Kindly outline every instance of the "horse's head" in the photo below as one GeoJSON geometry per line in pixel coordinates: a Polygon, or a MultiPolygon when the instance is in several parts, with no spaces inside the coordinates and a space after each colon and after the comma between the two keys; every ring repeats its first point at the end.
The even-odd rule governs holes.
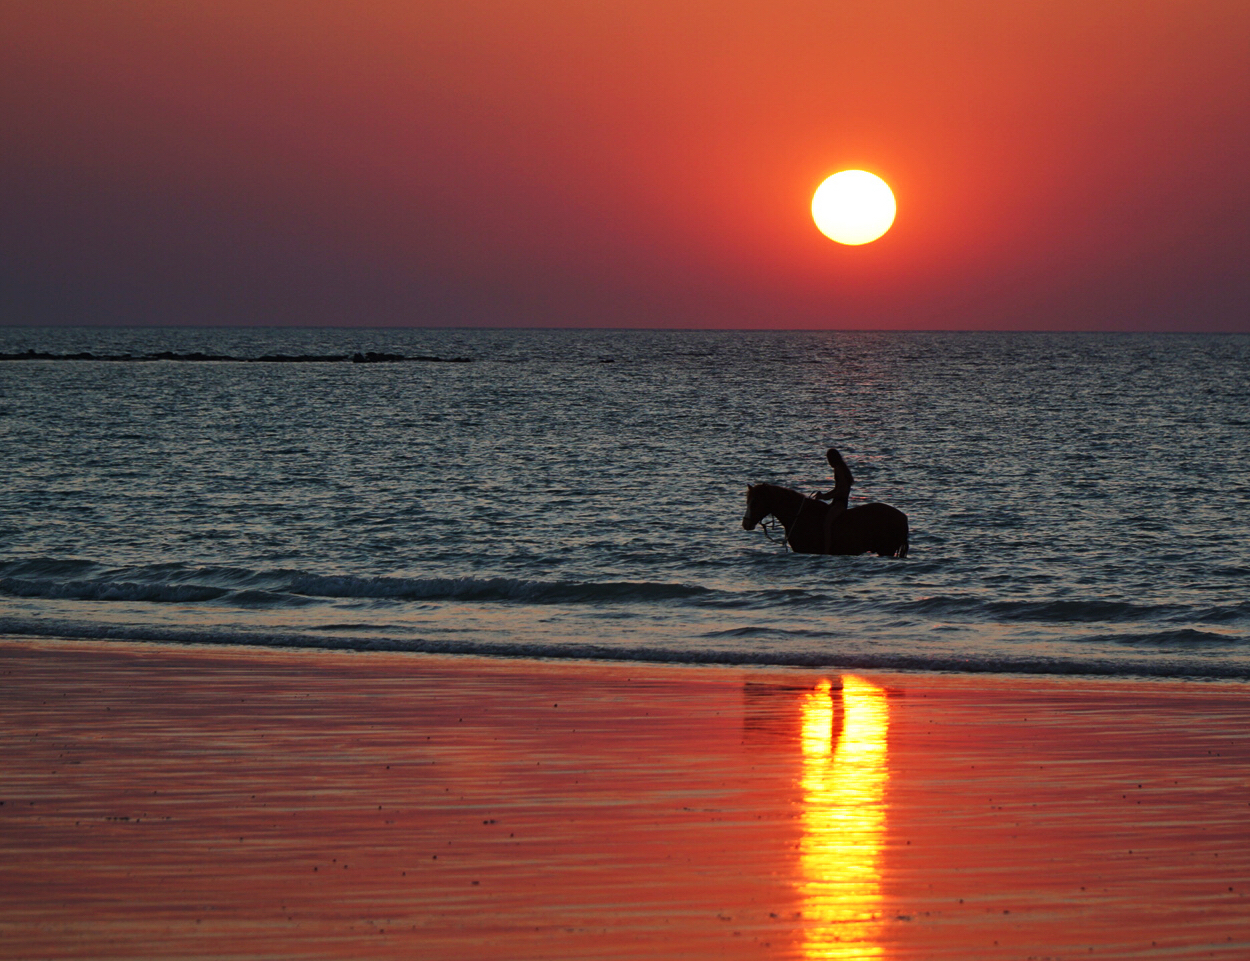
{"type": "Polygon", "coordinates": [[[772,511],[765,504],[766,499],[764,495],[766,484],[749,485],[746,492],[746,510],[743,520],[742,525],[745,530],[753,530],[758,523],[772,511]]]}

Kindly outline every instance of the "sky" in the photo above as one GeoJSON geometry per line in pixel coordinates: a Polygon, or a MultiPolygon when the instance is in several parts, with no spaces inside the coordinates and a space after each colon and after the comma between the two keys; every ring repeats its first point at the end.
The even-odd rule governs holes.
{"type": "Polygon", "coordinates": [[[101,0],[0,0],[0,324],[61,324],[1250,331],[1250,4],[1242,0],[558,0],[101,0]],[[898,218],[883,239],[855,248],[832,243],[813,226],[809,198],[825,176],[847,167],[873,171],[894,188],[898,218]]]}

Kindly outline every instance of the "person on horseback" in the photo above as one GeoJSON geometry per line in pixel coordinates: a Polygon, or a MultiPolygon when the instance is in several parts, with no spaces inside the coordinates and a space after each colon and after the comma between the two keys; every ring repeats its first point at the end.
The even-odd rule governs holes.
{"type": "Polygon", "coordinates": [[[834,528],[838,519],[848,508],[849,493],[854,481],[853,475],[840,454],[835,448],[829,448],[826,454],[827,460],[834,471],[835,486],[831,491],[813,495],[819,500],[827,500],[831,502],[825,523],[825,544],[827,553],[832,553],[833,537],[834,528]]]}
{"type": "Polygon", "coordinates": [[[799,491],[768,483],[751,484],[746,491],[746,509],[742,522],[743,530],[753,530],[766,516],[773,515],[785,529],[787,547],[797,553],[810,554],[857,555],[870,552],[882,557],[907,557],[909,545],[909,530],[907,514],[885,503],[870,503],[849,507],[849,494],[854,481],[853,475],[838,451],[830,448],[825,455],[836,476],[832,491],[807,495],[799,491]],[[822,510],[815,505],[821,501],[831,501],[830,506],[822,510]]]}

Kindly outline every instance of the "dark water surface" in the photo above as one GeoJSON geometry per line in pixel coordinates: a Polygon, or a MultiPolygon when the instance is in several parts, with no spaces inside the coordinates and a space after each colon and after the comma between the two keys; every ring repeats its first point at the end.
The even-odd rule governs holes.
{"type": "Polygon", "coordinates": [[[12,360],[0,364],[0,633],[243,644],[282,644],[760,663],[1250,678],[1250,338],[1244,336],[761,332],[83,329],[0,328],[0,353],[213,354],[237,361],[12,360]],[[740,526],[746,483],[765,480],[811,491],[832,486],[823,450],[840,447],[858,478],[851,504],[882,499],[909,513],[912,551],[907,560],[797,556],[740,526]],[[367,351],[471,361],[248,363],[265,355],[340,357],[367,351]]]}

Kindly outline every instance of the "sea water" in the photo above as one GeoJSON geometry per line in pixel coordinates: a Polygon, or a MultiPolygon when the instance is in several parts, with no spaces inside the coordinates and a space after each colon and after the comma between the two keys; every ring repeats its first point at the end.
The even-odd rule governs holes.
{"type": "Polygon", "coordinates": [[[330,329],[0,329],[0,355],[33,350],[55,358],[0,361],[0,635],[712,662],[1250,679],[1250,337],[1238,335],[330,329]],[[851,504],[882,500],[908,513],[912,545],[907,558],[801,556],[741,525],[746,485],[763,480],[810,492],[833,486],[824,451],[840,448],[856,478],[851,504]],[[390,353],[423,360],[352,364],[353,352],[390,353]],[[172,360],[63,359],[83,351],[97,357],[172,355],[172,360]],[[256,362],[269,355],[343,360],[256,362]],[[195,352],[233,360],[187,360],[195,352]]]}

